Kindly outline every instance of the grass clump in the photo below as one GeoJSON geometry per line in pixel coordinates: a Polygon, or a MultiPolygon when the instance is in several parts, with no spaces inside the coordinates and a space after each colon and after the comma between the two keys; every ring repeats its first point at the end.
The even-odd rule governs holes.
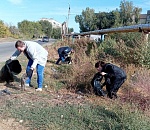
{"type": "Polygon", "coordinates": [[[138,111],[131,111],[130,108],[123,106],[119,105],[120,110],[116,105],[110,103],[111,108],[110,106],[109,108],[106,104],[96,105],[89,103],[85,103],[81,105],[73,104],[68,104],[58,105],[52,106],[46,102],[35,102],[22,104],[19,100],[11,103],[11,101],[7,102],[6,107],[5,105],[5,110],[9,111],[16,120],[23,120],[26,127],[31,129],[48,130],[55,130],[59,129],[64,130],[77,130],[75,129],[82,130],[86,129],[99,130],[121,130],[119,129],[126,130],[147,130],[150,128],[149,119],[148,117],[144,117],[141,113],[138,113],[138,111]],[[23,105],[18,105],[21,104],[23,105]]]}

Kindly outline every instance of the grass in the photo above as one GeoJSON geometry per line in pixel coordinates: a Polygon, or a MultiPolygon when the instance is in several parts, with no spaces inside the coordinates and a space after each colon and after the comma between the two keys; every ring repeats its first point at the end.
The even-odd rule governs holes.
{"type": "MultiPolygon", "coordinates": [[[[10,118],[14,118],[16,122],[22,125],[27,129],[36,130],[149,130],[150,126],[149,99],[149,95],[145,97],[145,92],[150,89],[147,88],[149,82],[147,82],[149,75],[148,70],[142,70],[133,66],[129,65],[124,67],[128,75],[128,79],[122,87],[119,92],[119,99],[115,100],[111,100],[106,97],[104,98],[98,97],[92,94],[92,89],[90,83],[91,79],[96,71],[94,67],[93,67],[96,60],[98,50],[97,49],[94,43],[90,42],[90,46],[88,41],[81,40],[69,45],[74,49],[76,53],[72,56],[74,60],[72,65],[55,65],[55,61],[56,61],[58,57],[57,50],[58,47],[68,45],[64,42],[60,42],[56,44],[50,46],[46,46],[46,48],[49,52],[49,56],[48,61],[46,65],[44,77],[44,86],[47,85],[48,87],[43,89],[43,91],[38,93],[34,91],[34,88],[29,88],[24,92],[21,91],[19,87],[20,81],[15,81],[13,86],[9,88],[12,93],[10,96],[6,95],[0,97],[0,117],[6,119],[10,118]],[[139,87],[144,88],[146,86],[140,94],[139,87]],[[77,94],[78,91],[81,91],[82,95],[77,94]],[[143,82],[148,83],[142,86],[143,82]],[[145,76],[141,79],[140,75],[145,76]],[[144,109],[140,106],[146,106],[144,109]],[[22,119],[23,123],[19,123],[22,119]],[[135,76],[131,75],[135,74],[135,76]]],[[[22,66],[23,72],[16,76],[19,78],[25,71],[27,61],[23,55],[18,58],[22,66]]],[[[37,86],[36,79],[36,74],[33,75],[32,83],[35,87],[37,86]]],[[[1,84],[2,87],[5,84],[1,84]]]]}
{"type": "Polygon", "coordinates": [[[88,103],[82,104],[83,105],[71,104],[67,104],[52,106],[46,102],[33,102],[27,103],[27,102],[24,104],[18,100],[14,100],[16,101],[7,101],[4,109],[11,113],[11,117],[12,116],[19,121],[19,120],[23,120],[24,124],[27,128],[33,129],[46,130],[46,129],[53,130],[77,130],[75,129],[82,130],[134,130],[147,130],[150,128],[150,124],[148,124],[149,118],[146,118],[136,111],[130,111],[124,110],[124,108],[120,105],[119,104],[120,109],[118,109],[118,106],[110,104],[110,109],[106,104],[100,105],[96,105],[88,103]]]}

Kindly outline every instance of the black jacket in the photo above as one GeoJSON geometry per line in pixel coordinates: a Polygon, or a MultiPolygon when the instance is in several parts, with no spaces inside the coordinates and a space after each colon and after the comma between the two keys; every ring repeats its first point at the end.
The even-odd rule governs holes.
{"type": "Polygon", "coordinates": [[[58,49],[58,54],[60,54],[64,55],[69,53],[72,49],[70,47],[66,46],[62,47],[58,49]]]}
{"type": "Polygon", "coordinates": [[[102,72],[108,73],[105,75],[112,80],[115,79],[119,79],[126,78],[126,74],[124,70],[115,65],[108,63],[106,64],[102,67],[101,73],[102,72]]]}

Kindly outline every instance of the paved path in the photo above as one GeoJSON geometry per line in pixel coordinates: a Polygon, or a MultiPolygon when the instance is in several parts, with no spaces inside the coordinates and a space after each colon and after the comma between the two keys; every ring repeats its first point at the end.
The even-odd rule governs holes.
{"type": "MultiPolygon", "coordinates": [[[[15,52],[16,48],[15,47],[15,42],[0,42],[0,62],[4,62],[8,59],[9,59],[11,55],[15,52]]],[[[42,45],[46,44],[50,44],[54,42],[55,41],[57,40],[54,39],[50,39],[50,41],[48,42],[42,42],[39,40],[35,41],[42,45]]]]}

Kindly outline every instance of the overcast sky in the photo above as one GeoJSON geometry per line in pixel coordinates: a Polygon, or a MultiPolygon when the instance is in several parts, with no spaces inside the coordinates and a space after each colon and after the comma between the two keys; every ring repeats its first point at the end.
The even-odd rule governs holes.
{"type": "MultiPolygon", "coordinates": [[[[95,10],[95,12],[99,12],[103,11],[107,12],[117,9],[115,8],[119,8],[121,0],[0,0],[0,18],[3,22],[8,24],[17,26],[17,23],[22,21],[25,20],[34,21],[38,21],[42,18],[52,18],[57,21],[61,23],[62,23],[67,19],[68,15],[69,5],[70,7],[69,26],[69,28],[74,28],[74,32],[79,32],[79,28],[78,23],[75,22],[75,17],[76,15],[80,15],[82,12],[82,10],[85,10],[87,6],[88,7],[95,10]]],[[[150,10],[150,0],[132,0],[134,6],[141,8],[142,8],[142,13],[145,14],[147,13],[147,10],[150,10]]]]}

